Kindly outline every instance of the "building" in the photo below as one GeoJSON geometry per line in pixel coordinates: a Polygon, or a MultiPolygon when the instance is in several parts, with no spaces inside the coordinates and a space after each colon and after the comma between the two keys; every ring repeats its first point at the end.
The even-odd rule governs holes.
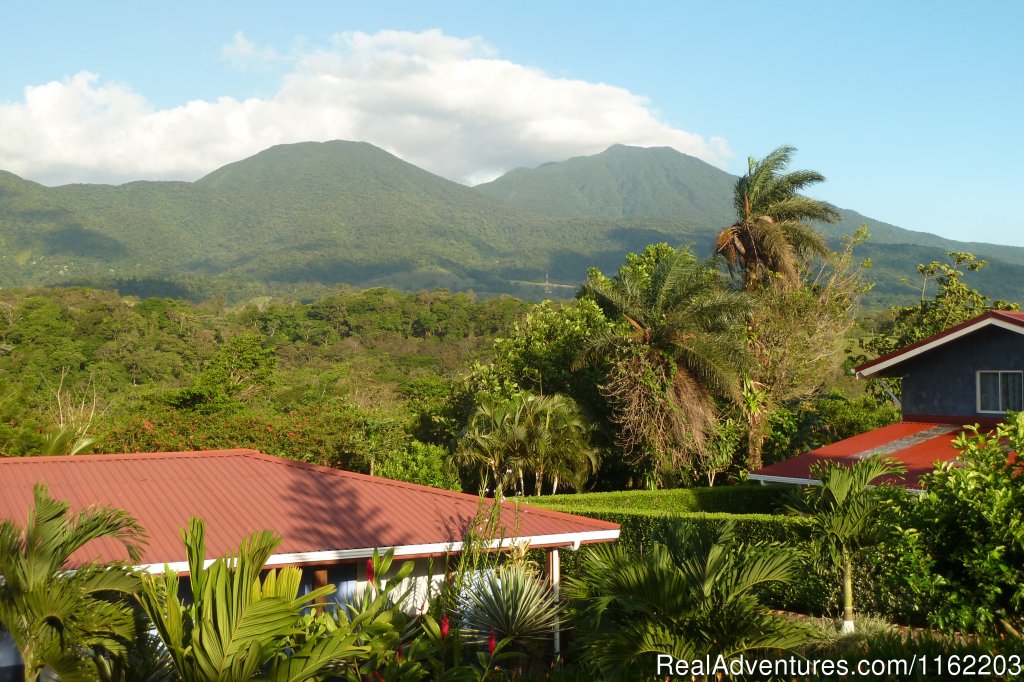
{"type": "Polygon", "coordinates": [[[810,468],[820,462],[852,463],[855,459],[879,455],[887,456],[903,464],[908,470],[899,482],[909,489],[920,490],[920,476],[933,470],[936,463],[954,461],[957,453],[952,444],[964,425],[994,426],[1009,411],[1020,411],[1024,406],[1024,311],[991,311],[930,337],[863,364],[856,368],[858,378],[900,378],[902,391],[901,422],[831,444],[751,472],[750,478],[765,483],[812,484],[810,468]]]}
{"type": "MultiPolygon", "coordinates": [[[[46,484],[53,499],[69,500],[73,512],[98,504],[127,510],[149,534],[140,569],[156,572],[188,569],[181,533],[193,515],[206,520],[208,558],[234,553],[246,534],[271,529],[283,538],[267,565],[301,567],[305,586],[335,584],[342,599],[358,590],[366,579],[366,560],[377,550],[393,549],[397,560],[415,560],[416,566],[408,585],[417,609],[433,582],[445,578],[445,557],[461,551],[466,533],[488,513],[478,497],[272,457],[252,450],[213,451],[47,457],[0,458],[0,518],[23,524],[33,504],[33,488],[38,481],[46,484]]],[[[547,550],[549,580],[559,583],[559,549],[577,549],[583,544],[616,541],[619,531],[616,524],[533,507],[502,503],[495,536],[488,544],[497,549],[520,543],[547,550]]],[[[120,543],[97,539],[72,556],[72,563],[122,561],[128,558],[120,543]]],[[[12,660],[0,642],[0,680],[12,660]]]]}

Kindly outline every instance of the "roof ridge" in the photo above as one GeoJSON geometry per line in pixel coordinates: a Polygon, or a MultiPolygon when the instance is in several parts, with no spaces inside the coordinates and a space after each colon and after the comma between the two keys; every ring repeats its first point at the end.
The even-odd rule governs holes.
{"type": "Polygon", "coordinates": [[[142,452],[124,453],[96,453],[72,455],[29,455],[0,458],[0,462],[5,464],[50,462],[83,463],[90,461],[112,461],[138,459],[177,459],[208,457],[248,455],[259,451],[245,448],[229,449],[182,451],[142,452]]]}

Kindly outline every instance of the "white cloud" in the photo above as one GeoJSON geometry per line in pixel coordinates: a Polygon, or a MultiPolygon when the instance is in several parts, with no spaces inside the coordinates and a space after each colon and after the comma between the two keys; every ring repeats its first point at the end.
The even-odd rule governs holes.
{"type": "MultiPolygon", "coordinates": [[[[82,72],[64,81],[27,87],[22,102],[0,105],[0,168],[48,184],[72,182],[119,182],[134,179],[194,179],[226,163],[233,162],[275,144],[312,140],[348,139],[368,141],[426,169],[455,180],[470,183],[489,179],[508,169],[597,152],[616,142],[641,146],[670,146],[721,166],[731,154],[724,140],[682,131],[657,118],[648,100],[617,86],[560,78],[498,58],[493,48],[479,38],[459,39],[434,30],[417,33],[391,31],[338,34],[329,46],[300,53],[273,98],[238,100],[226,97],[213,101],[195,100],[174,108],[156,109],[126,85],[102,81],[97,74],[82,72]]],[[[270,48],[258,47],[239,32],[224,50],[224,57],[244,63],[278,58],[270,48]]]]}
{"type": "Polygon", "coordinates": [[[265,46],[261,47],[246,37],[242,31],[237,31],[234,36],[232,42],[224,46],[221,51],[222,55],[237,68],[245,70],[250,64],[265,64],[274,62],[279,59],[277,52],[273,47],[265,46]]]}

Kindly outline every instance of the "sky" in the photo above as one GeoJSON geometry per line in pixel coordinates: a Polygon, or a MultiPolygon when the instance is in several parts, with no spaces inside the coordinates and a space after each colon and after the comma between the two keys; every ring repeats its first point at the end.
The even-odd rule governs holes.
{"type": "Polygon", "coordinates": [[[549,2],[345,2],[94,2],[13,3],[4,9],[0,38],[0,168],[47,185],[156,179],[191,180],[277,143],[348,138],[370,142],[434,173],[468,185],[486,181],[508,170],[599,152],[614,143],[673,147],[737,175],[745,172],[747,161],[786,143],[798,148],[793,167],[815,169],[828,178],[810,194],[879,220],[955,239],[1024,246],[1024,214],[1005,202],[1020,196],[1015,164],[1024,154],[1024,40],[1024,3],[1010,1],[800,2],[549,2]]]}

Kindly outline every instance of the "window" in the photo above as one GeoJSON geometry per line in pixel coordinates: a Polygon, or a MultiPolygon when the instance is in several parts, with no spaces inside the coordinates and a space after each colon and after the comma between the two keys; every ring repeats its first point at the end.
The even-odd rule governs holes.
{"type": "Polygon", "coordinates": [[[1021,411],[1024,406],[1024,372],[1018,371],[978,371],[977,376],[977,411],[981,413],[996,413],[1003,414],[1008,411],[1021,411]]]}

